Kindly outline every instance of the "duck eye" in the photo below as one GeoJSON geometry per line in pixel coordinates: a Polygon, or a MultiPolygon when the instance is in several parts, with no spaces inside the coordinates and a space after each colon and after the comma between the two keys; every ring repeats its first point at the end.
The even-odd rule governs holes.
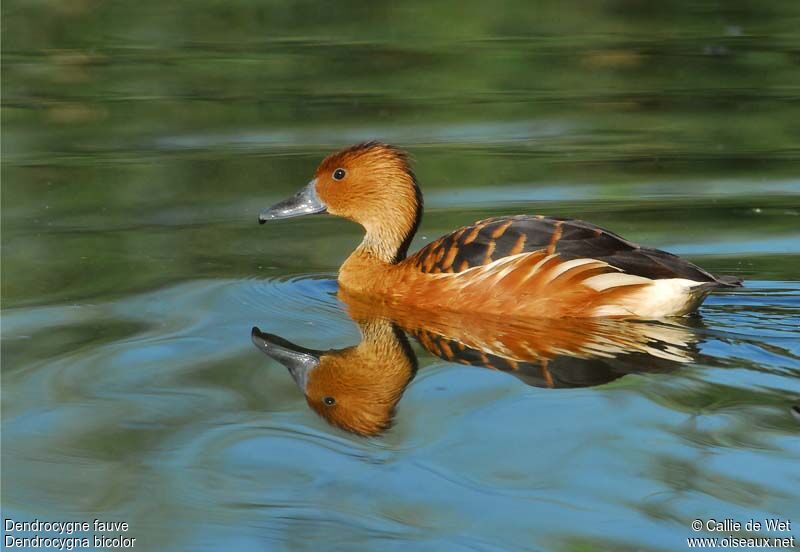
{"type": "Polygon", "coordinates": [[[335,398],[330,396],[327,396],[323,398],[323,400],[324,404],[328,406],[332,406],[337,403],[335,398]]]}
{"type": "Polygon", "coordinates": [[[333,179],[339,181],[343,179],[346,175],[346,171],[345,170],[341,168],[337,168],[333,173],[333,179]]]}

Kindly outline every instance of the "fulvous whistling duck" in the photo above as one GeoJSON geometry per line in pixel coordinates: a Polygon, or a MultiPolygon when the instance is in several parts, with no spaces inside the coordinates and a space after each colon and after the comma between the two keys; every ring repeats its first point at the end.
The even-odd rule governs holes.
{"type": "Polygon", "coordinates": [[[253,327],[251,336],[258,349],[286,366],[303,393],[309,406],[332,425],[363,436],[377,435],[389,427],[402,394],[417,372],[417,359],[405,335],[410,335],[431,353],[450,362],[479,366],[504,371],[533,386],[554,388],[583,387],[605,384],[631,372],[665,372],[679,367],[693,359],[696,335],[680,325],[637,321],[584,318],[572,319],[569,324],[559,324],[547,319],[524,319],[513,321],[475,314],[439,312],[425,315],[414,309],[376,309],[374,304],[340,293],[350,315],[358,325],[362,336],[361,343],[352,347],[322,351],[307,349],[253,327]]]}
{"type": "Polygon", "coordinates": [[[685,260],[664,251],[639,246],[603,228],[578,220],[536,215],[498,217],[475,222],[433,242],[407,258],[407,250],[422,218],[423,199],[406,152],[375,141],[349,147],[324,159],[309,184],[292,197],[259,214],[259,223],[315,213],[330,213],[359,223],[367,231],[363,241],[342,265],[338,275],[340,289],[391,305],[403,305],[432,311],[469,312],[520,317],[620,317],[653,319],[687,314],[697,309],[707,295],[715,289],[741,286],[741,281],[732,277],[716,276],[685,260]]]}

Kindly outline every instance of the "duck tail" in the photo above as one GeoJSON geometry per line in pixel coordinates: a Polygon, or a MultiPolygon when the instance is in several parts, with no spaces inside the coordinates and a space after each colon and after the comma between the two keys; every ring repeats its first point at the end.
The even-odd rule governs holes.
{"type": "Polygon", "coordinates": [[[714,284],[716,284],[716,287],[728,288],[733,287],[744,287],[743,279],[735,276],[729,275],[716,275],[714,284]]]}

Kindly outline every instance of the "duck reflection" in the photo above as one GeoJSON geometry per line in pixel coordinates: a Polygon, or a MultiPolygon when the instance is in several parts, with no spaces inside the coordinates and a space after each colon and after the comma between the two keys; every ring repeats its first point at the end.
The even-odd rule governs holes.
{"type": "Polygon", "coordinates": [[[262,332],[257,328],[252,329],[252,338],[257,347],[286,366],[297,384],[303,392],[310,407],[330,423],[348,431],[367,436],[379,434],[390,426],[396,405],[409,382],[413,379],[417,369],[417,359],[404,334],[396,325],[387,320],[376,319],[360,323],[362,341],[356,346],[326,351],[318,351],[303,348],[274,335],[262,332]]]}
{"type": "Polygon", "coordinates": [[[505,371],[534,386],[552,388],[586,387],[607,383],[629,373],[669,371],[693,360],[698,336],[690,329],[691,319],[666,323],[607,319],[517,320],[511,321],[449,313],[424,313],[392,309],[391,313],[373,304],[360,304],[356,299],[345,300],[350,315],[361,329],[362,341],[353,347],[320,351],[305,348],[253,327],[252,340],[259,349],[285,366],[303,392],[310,407],[332,425],[363,436],[374,436],[391,426],[397,404],[417,370],[417,358],[407,339],[408,334],[429,352],[447,361],[505,371]]]}

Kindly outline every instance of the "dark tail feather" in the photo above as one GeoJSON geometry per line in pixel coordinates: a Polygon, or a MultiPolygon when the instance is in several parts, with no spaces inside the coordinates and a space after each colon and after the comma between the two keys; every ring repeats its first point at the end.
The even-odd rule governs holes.
{"type": "Polygon", "coordinates": [[[716,281],[722,287],[743,287],[743,280],[735,276],[727,275],[720,275],[715,277],[716,281]]]}
{"type": "Polygon", "coordinates": [[[716,290],[727,289],[743,286],[743,280],[737,277],[724,275],[720,276],[714,275],[714,281],[708,282],[692,287],[692,293],[700,297],[704,298],[710,293],[716,290]]]}

